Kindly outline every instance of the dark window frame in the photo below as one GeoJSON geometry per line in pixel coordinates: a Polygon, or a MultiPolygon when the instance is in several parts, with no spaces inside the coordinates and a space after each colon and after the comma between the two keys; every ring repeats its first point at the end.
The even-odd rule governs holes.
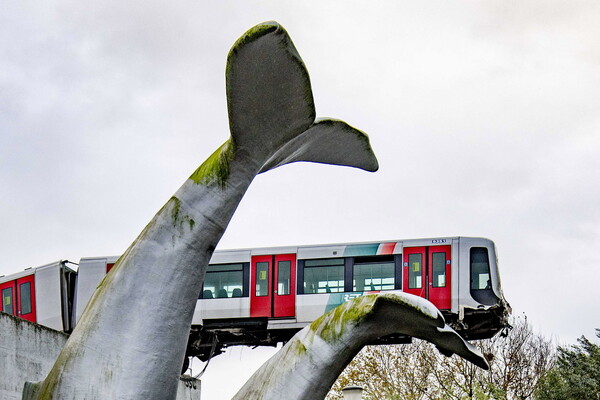
{"type": "Polygon", "coordinates": [[[446,252],[443,251],[439,252],[432,252],[431,269],[432,276],[431,279],[433,288],[444,288],[448,286],[447,268],[446,267],[447,263],[446,256],[446,252]],[[436,274],[436,266],[435,261],[436,255],[441,255],[443,260],[441,265],[443,274],[436,274]],[[439,275],[444,275],[444,285],[437,285],[436,279],[439,275]]]}
{"type": "Polygon", "coordinates": [[[344,275],[344,288],[343,292],[334,292],[337,293],[354,293],[353,288],[353,268],[356,261],[360,263],[371,261],[372,262],[381,262],[384,260],[393,261],[394,265],[394,290],[402,290],[403,284],[403,270],[402,272],[403,261],[402,254],[395,254],[391,255],[360,256],[354,257],[335,257],[311,259],[299,259],[297,262],[297,284],[296,291],[298,295],[319,294],[317,293],[304,293],[304,276],[305,268],[316,268],[311,266],[305,267],[305,261],[322,260],[343,259],[344,275]]]}
{"type": "Polygon", "coordinates": [[[425,283],[423,277],[423,271],[425,267],[424,264],[424,259],[423,254],[419,253],[412,253],[408,255],[408,278],[407,289],[423,289],[425,283]],[[412,267],[413,261],[410,260],[414,256],[418,256],[420,261],[419,262],[419,270],[418,274],[413,274],[413,269],[412,267]],[[412,283],[411,277],[420,278],[420,285],[416,287],[416,278],[414,286],[412,283]]]}
{"type": "Polygon", "coordinates": [[[338,292],[331,292],[334,293],[342,293],[346,292],[347,280],[347,262],[348,258],[340,257],[331,257],[327,258],[306,259],[298,260],[298,266],[297,293],[298,295],[309,294],[321,294],[319,293],[304,293],[305,273],[306,269],[315,269],[325,267],[342,267],[342,276],[343,282],[342,291],[338,292]],[[328,261],[331,260],[340,260],[340,265],[324,265],[306,266],[306,261],[311,262],[328,261]]]}
{"type": "Polygon", "coordinates": [[[292,270],[292,260],[277,260],[275,268],[277,268],[277,296],[287,296],[292,294],[293,289],[291,284],[292,270]],[[282,294],[280,288],[280,284],[282,283],[281,276],[281,269],[280,267],[282,263],[287,263],[287,279],[288,281],[287,286],[283,287],[287,289],[287,292],[282,294]]]}
{"type": "MultiPolygon", "coordinates": [[[[205,283],[206,281],[206,276],[210,273],[239,271],[239,269],[235,269],[219,271],[209,271],[210,267],[213,266],[242,265],[242,296],[228,297],[226,298],[240,298],[249,297],[249,284],[250,262],[235,262],[233,263],[210,264],[207,269],[205,277],[205,283]]],[[[204,299],[204,283],[200,292],[198,299],[204,299]]],[[[219,299],[225,297],[214,297],[211,299],[219,299]]]]}
{"type": "Polygon", "coordinates": [[[352,292],[359,292],[354,289],[354,276],[355,266],[357,265],[379,264],[386,263],[392,263],[393,267],[393,271],[392,278],[394,279],[393,288],[391,289],[375,289],[367,290],[363,289],[363,292],[368,291],[383,291],[396,290],[397,285],[396,282],[397,276],[397,272],[399,268],[395,255],[379,255],[377,256],[370,256],[356,257],[352,258],[352,264],[350,269],[351,273],[350,290],[352,292]]]}
{"type": "Polygon", "coordinates": [[[270,284],[270,268],[271,261],[256,261],[255,274],[254,297],[268,297],[270,292],[269,284],[270,284]],[[259,282],[263,282],[266,283],[266,288],[264,288],[264,293],[259,292],[259,282]],[[259,279],[258,273],[265,272],[265,279],[259,279]],[[266,267],[266,269],[263,268],[266,267]]]}
{"type": "MultiPolygon", "coordinates": [[[[471,297],[481,304],[490,306],[498,303],[499,299],[493,291],[493,278],[491,268],[489,249],[486,247],[471,247],[469,251],[469,269],[470,285],[469,283],[471,297]],[[481,289],[478,284],[474,289],[474,276],[477,275],[478,279],[481,274],[479,270],[476,275],[474,270],[475,258],[481,256],[483,253],[485,256],[485,261],[482,263],[487,264],[488,284],[485,288],[481,289]]],[[[481,262],[477,263],[481,265],[481,262]]]]}
{"type": "Polygon", "coordinates": [[[10,315],[14,316],[16,311],[15,306],[15,294],[13,288],[13,286],[8,286],[10,287],[3,288],[1,292],[3,303],[2,311],[10,315]],[[11,311],[9,312],[5,310],[6,303],[5,302],[5,291],[8,291],[6,290],[10,291],[10,309],[11,311]]]}
{"type": "Polygon", "coordinates": [[[32,300],[31,282],[27,282],[19,283],[19,287],[20,315],[25,315],[33,313],[32,300]],[[26,292],[28,293],[28,297],[23,295],[23,288],[26,287],[26,292]]]}

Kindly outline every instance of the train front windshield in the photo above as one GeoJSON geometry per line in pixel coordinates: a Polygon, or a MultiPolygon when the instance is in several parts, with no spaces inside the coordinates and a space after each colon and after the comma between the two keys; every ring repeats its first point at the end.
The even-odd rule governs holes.
{"type": "Polygon", "coordinates": [[[470,250],[470,292],[473,298],[474,299],[484,305],[493,305],[499,301],[492,288],[492,277],[490,271],[489,250],[485,247],[472,247],[470,250]]]}

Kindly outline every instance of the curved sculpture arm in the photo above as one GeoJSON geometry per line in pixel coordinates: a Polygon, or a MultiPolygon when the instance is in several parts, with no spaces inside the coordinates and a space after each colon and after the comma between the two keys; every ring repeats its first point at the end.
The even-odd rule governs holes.
{"type": "Polygon", "coordinates": [[[319,318],[296,334],[287,344],[258,370],[234,397],[233,400],[247,400],[251,399],[272,400],[287,399],[285,400],[323,399],[337,378],[347,365],[364,346],[383,336],[393,334],[402,334],[426,340],[434,344],[446,355],[456,354],[485,369],[490,368],[480,351],[461,338],[454,330],[447,325],[438,309],[425,299],[405,293],[399,294],[374,294],[362,296],[343,304],[319,318]]]}

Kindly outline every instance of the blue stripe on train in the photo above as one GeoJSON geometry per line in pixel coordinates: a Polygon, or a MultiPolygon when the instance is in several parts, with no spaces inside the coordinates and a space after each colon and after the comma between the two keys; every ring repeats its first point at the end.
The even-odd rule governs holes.
{"type": "Polygon", "coordinates": [[[372,256],[377,255],[377,251],[379,247],[379,242],[374,244],[369,244],[349,245],[345,248],[343,256],[345,257],[360,256],[372,256]]]}

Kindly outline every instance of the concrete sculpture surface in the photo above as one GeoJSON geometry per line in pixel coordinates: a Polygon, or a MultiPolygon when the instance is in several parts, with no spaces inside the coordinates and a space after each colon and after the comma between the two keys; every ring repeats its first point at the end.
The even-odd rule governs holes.
{"type": "Polygon", "coordinates": [[[365,134],[341,121],[329,119],[315,120],[315,111],[309,79],[305,66],[285,30],[275,22],[256,25],[237,41],[228,55],[226,72],[230,138],[201,165],[157,214],[119,260],[97,289],[78,324],[45,380],[38,383],[27,383],[25,399],[150,399],[163,400],[174,399],[193,313],[209,259],[247,188],[258,173],[295,161],[307,161],[350,166],[374,171],[379,167],[365,134]]]}
{"type": "Polygon", "coordinates": [[[270,400],[306,400],[324,399],[328,391],[346,366],[364,345],[372,342],[380,337],[392,334],[403,334],[433,342],[444,355],[457,354],[485,370],[489,367],[481,352],[464,340],[446,324],[443,317],[437,308],[427,300],[410,294],[373,294],[362,296],[343,304],[321,317],[299,332],[277,353],[260,368],[233,398],[233,400],[247,400],[251,399],[270,400]]]}

